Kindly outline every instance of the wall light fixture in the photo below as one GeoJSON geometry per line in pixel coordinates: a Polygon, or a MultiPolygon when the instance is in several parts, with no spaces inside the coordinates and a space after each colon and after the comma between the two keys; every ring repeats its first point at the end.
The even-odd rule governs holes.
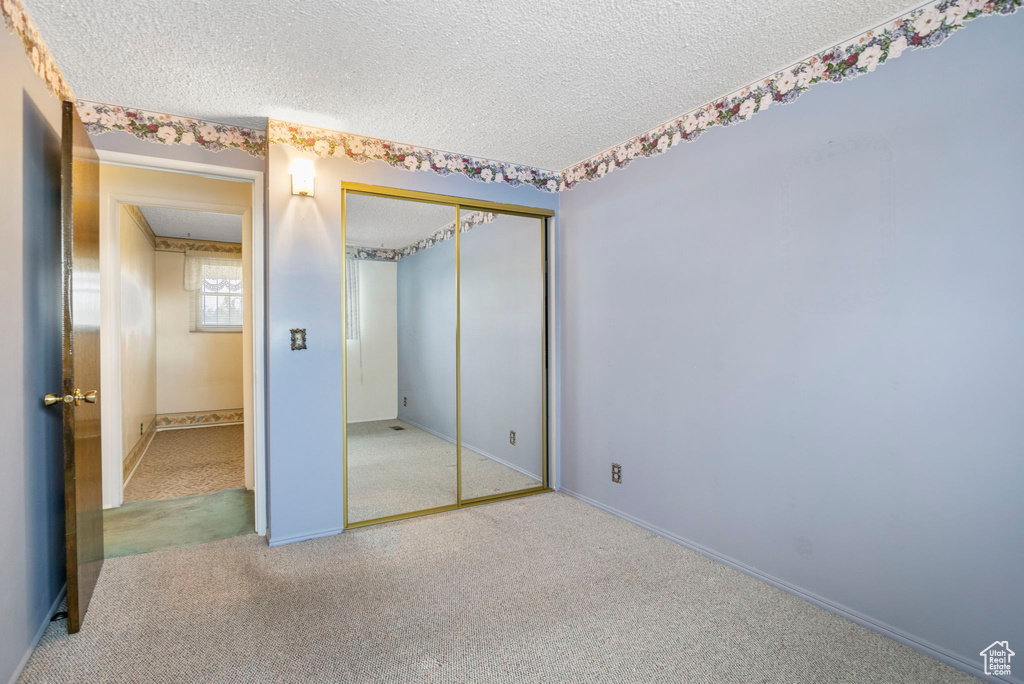
{"type": "Polygon", "coordinates": [[[314,196],[314,181],[315,177],[314,164],[313,160],[298,158],[293,160],[291,167],[292,189],[292,195],[314,196]]]}

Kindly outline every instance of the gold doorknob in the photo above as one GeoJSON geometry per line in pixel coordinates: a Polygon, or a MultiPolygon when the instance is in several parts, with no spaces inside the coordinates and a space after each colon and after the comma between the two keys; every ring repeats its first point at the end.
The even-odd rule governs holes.
{"type": "Polygon", "coordinates": [[[82,401],[93,404],[97,402],[98,396],[98,392],[94,390],[84,393],[79,389],[76,388],[72,394],[62,395],[64,396],[49,393],[44,396],[44,405],[49,406],[59,403],[63,403],[79,405],[82,401]]]}

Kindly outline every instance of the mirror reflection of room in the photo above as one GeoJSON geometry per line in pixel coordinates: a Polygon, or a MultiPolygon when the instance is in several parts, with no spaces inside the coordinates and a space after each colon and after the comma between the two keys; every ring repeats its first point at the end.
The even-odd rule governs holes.
{"type": "Polygon", "coordinates": [[[541,220],[461,208],[460,256],[456,260],[455,206],[352,193],[346,199],[346,275],[348,524],[456,506],[461,478],[462,502],[542,487],[544,456],[543,350],[544,338],[543,227],[541,220]],[[460,404],[462,441],[460,470],[457,449],[460,404]],[[461,403],[457,394],[457,362],[461,357],[461,403]],[[461,281],[461,308],[456,290],[457,260],[461,281]],[[461,321],[461,346],[457,354],[457,329],[461,321]]]}
{"type": "Polygon", "coordinates": [[[403,258],[455,222],[455,207],[369,196],[351,195],[346,204],[346,280],[348,512],[350,523],[453,505],[457,500],[455,341],[456,318],[454,250],[420,250],[419,269],[400,268],[403,258]]]}
{"type": "Polygon", "coordinates": [[[464,501],[537,487],[542,484],[544,426],[543,405],[543,356],[544,334],[543,227],[540,219],[473,211],[466,212],[460,242],[461,379],[462,497],[464,501]]]}

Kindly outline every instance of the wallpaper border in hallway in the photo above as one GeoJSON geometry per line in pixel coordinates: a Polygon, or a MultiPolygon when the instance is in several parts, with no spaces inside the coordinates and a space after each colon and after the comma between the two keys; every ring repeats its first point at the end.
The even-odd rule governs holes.
{"type": "Polygon", "coordinates": [[[151,245],[155,248],[157,238],[148,221],[137,205],[123,204],[127,212],[137,224],[151,245]]]}
{"type": "Polygon", "coordinates": [[[34,70],[44,81],[52,94],[63,100],[73,100],[74,98],[70,87],[32,20],[25,9],[20,0],[0,0],[0,13],[2,13],[5,26],[9,32],[18,36],[22,42],[26,55],[34,70]]]}
{"type": "Polygon", "coordinates": [[[218,425],[240,423],[244,421],[244,413],[242,408],[230,409],[178,413],[160,414],[155,417],[157,430],[212,425],[218,425]]]}
{"type": "Polygon", "coordinates": [[[189,252],[229,253],[242,254],[242,243],[236,243],[161,236],[155,236],[154,248],[156,251],[189,252]]]}

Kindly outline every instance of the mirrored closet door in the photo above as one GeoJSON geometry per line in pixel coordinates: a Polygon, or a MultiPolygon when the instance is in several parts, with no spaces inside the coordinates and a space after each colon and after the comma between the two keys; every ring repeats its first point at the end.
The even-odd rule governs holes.
{"type": "Polygon", "coordinates": [[[343,183],[343,229],[346,244],[344,313],[346,337],[345,464],[346,527],[357,527],[544,491],[547,487],[546,287],[545,282],[546,220],[553,212],[372,186],[343,183]]]}
{"type": "Polygon", "coordinates": [[[453,240],[438,242],[439,236],[454,232],[456,207],[352,193],[345,200],[346,271],[345,314],[346,342],[346,422],[348,525],[416,513],[457,505],[456,296],[456,260],[453,240]]]}
{"type": "Polygon", "coordinates": [[[544,220],[493,212],[466,210],[462,212],[463,230],[460,243],[461,381],[461,497],[464,502],[543,486],[545,429],[544,380],[545,305],[544,300],[544,220]]]}

